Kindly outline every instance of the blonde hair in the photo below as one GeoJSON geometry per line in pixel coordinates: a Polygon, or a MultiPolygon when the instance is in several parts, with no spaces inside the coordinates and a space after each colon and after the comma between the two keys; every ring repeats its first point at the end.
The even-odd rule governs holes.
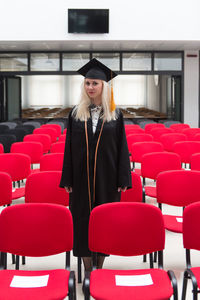
{"type": "MultiPolygon", "coordinates": [[[[84,81],[81,86],[81,91],[79,103],[74,109],[72,113],[76,120],[85,121],[89,119],[90,118],[89,107],[91,103],[91,101],[87,94],[85,90],[84,83],[84,81]]],[[[110,104],[111,92],[110,87],[108,83],[104,81],[102,81],[103,85],[102,94],[102,101],[103,113],[101,117],[103,119],[108,122],[116,119],[116,113],[115,111],[111,112],[110,109],[110,104]]]]}

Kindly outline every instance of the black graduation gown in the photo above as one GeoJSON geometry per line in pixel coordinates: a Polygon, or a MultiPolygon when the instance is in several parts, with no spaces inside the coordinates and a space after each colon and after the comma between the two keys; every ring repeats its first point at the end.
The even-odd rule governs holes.
{"type": "MultiPolygon", "coordinates": [[[[90,212],[89,205],[88,187],[87,164],[87,151],[85,131],[85,122],[75,120],[71,111],[69,115],[68,122],[63,167],[60,187],[72,187],[73,191],[70,194],[70,208],[73,217],[74,231],[74,243],[73,252],[75,256],[85,257],[91,255],[88,246],[88,225],[90,212]]],[[[117,119],[109,122],[105,122],[103,128],[99,144],[97,157],[96,170],[95,193],[95,203],[92,203],[92,207],[105,203],[120,201],[121,193],[117,191],[117,187],[131,187],[131,178],[129,154],[124,127],[123,116],[120,110],[117,110],[117,119]]],[[[93,200],[93,177],[95,150],[101,127],[103,120],[99,118],[95,134],[93,134],[92,127],[92,120],[90,117],[87,122],[89,155],[91,198],[93,200]]]]}

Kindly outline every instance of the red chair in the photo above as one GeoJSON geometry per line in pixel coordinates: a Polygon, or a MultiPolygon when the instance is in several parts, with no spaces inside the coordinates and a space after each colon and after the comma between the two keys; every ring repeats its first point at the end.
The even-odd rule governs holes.
{"type": "Polygon", "coordinates": [[[31,300],[39,299],[44,300],[57,299],[63,299],[68,295],[70,300],[76,299],[75,278],[74,272],[70,271],[70,252],[73,246],[73,226],[71,213],[68,209],[61,205],[36,203],[30,204],[20,204],[11,206],[4,209],[0,216],[1,231],[0,248],[3,258],[5,270],[0,270],[0,279],[1,299],[19,300],[31,300]],[[27,270],[19,270],[19,256],[42,257],[58,254],[66,251],[66,269],[42,270],[37,271],[27,270]],[[7,270],[7,253],[12,253],[17,255],[16,262],[16,270],[7,270]]]}
{"type": "Polygon", "coordinates": [[[67,133],[67,129],[66,127],[63,131],[63,134],[66,134],[67,133]]]}
{"type": "MultiPolygon", "coordinates": [[[[160,173],[157,178],[157,201],[159,204],[159,206],[162,210],[162,204],[166,204],[178,207],[184,207],[194,202],[199,201],[200,197],[200,191],[199,187],[200,177],[200,172],[196,171],[177,170],[175,171],[168,171],[160,173]]],[[[170,231],[180,233],[182,232],[182,216],[164,215],[165,228],[170,231]]]]}
{"type": "Polygon", "coordinates": [[[186,164],[189,163],[190,165],[191,161],[191,158],[192,154],[199,153],[200,153],[200,142],[194,141],[181,141],[183,142],[178,142],[174,143],[173,152],[177,153],[181,158],[181,162],[186,164]]]}
{"type": "Polygon", "coordinates": [[[182,133],[183,130],[191,127],[187,124],[183,124],[181,123],[179,124],[173,124],[169,127],[176,133],[182,133]]]}
{"type": "Polygon", "coordinates": [[[43,149],[44,153],[48,153],[50,149],[51,145],[51,139],[49,135],[47,134],[30,134],[25,136],[23,141],[26,142],[32,141],[34,142],[38,142],[42,143],[43,147],[43,149]]]}
{"type": "Polygon", "coordinates": [[[191,251],[189,250],[200,250],[200,215],[200,202],[192,204],[185,208],[183,215],[183,245],[186,251],[186,268],[187,268],[184,273],[182,293],[182,300],[186,299],[187,284],[189,278],[190,279],[192,283],[192,287],[193,299],[197,299],[200,292],[200,267],[192,267],[191,260],[191,251]]]}
{"type": "Polygon", "coordinates": [[[174,299],[178,299],[177,284],[175,276],[172,271],[165,271],[162,269],[163,265],[163,253],[165,242],[165,234],[163,218],[160,210],[154,206],[142,203],[109,203],[94,208],[91,213],[89,223],[89,249],[94,253],[98,252],[107,254],[125,256],[134,256],[143,255],[149,253],[151,258],[153,252],[159,251],[159,259],[158,268],[153,268],[153,259],[150,260],[150,268],[146,269],[129,270],[95,269],[96,263],[96,255],[94,255],[94,267],[92,272],[86,274],[84,289],[85,293],[85,299],[89,299],[90,295],[95,299],[117,300],[119,299],[128,300],[132,299],[136,300],[168,299],[174,294],[174,299]],[[147,283],[138,283],[134,280],[138,280],[143,276],[148,278],[147,283]],[[126,283],[127,277],[133,280],[131,284],[126,283]]]}
{"type": "Polygon", "coordinates": [[[145,133],[144,129],[143,129],[139,127],[140,128],[132,128],[128,129],[130,128],[126,129],[125,127],[125,131],[127,137],[129,134],[138,134],[145,133]]]}
{"type": "Polygon", "coordinates": [[[160,123],[148,123],[150,124],[146,124],[145,127],[145,133],[151,134],[151,130],[157,128],[165,128],[164,124],[160,123]]]}
{"type": "Polygon", "coordinates": [[[137,124],[126,124],[124,125],[125,129],[132,129],[139,128],[141,127],[137,124]]]}
{"type": "Polygon", "coordinates": [[[59,187],[59,185],[61,178],[61,171],[45,171],[39,173],[30,175],[27,179],[25,189],[25,202],[28,203],[51,203],[58,204],[66,206],[69,206],[69,195],[65,190],[65,189],[59,187]]]}
{"type": "MultiPolygon", "coordinates": [[[[142,156],[145,154],[155,152],[160,152],[164,151],[163,146],[161,143],[155,142],[151,141],[153,142],[138,142],[133,144],[131,150],[132,162],[135,163],[141,163],[142,159],[142,156]]],[[[141,176],[141,169],[134,169],[134,170],[137,174],[141,176]]]]}
{"type": "Polygon", "coordinates": [[[196,135],[199,134],[200,134],[200,128],[189,128],[185,129],[181,132],[186,135],[188,139],[188,141],[192,141],[194,140],[196,135]]]}
{"type": "MultiPolygon", "coordinates": [[[[30,175],[31,171],[31,161],[29,156],[24,154],[18,153],[4,153],[0,155],[0,172],[5,172],[9,174],[10,175],[13,182],[19,181],[25,179],[30,175]]],[[[22,187],[21,188],[17,188],[13,190],[12,195],[12,200],[14,200],[25,196],[25,189],[26,188],[22,187]]]]}
{"type": "Polygon", "coordinates": [[[0,153],[4,153],[4,148],[3,144],[0,143],[0,153]]]}
{"type": "MultiPolygon", "coordinates": [[[[13,153],[21,153],[26,154],[30,157],[32,166],[34,164],[39,164],[40,162],[40,160],[43,154],[43,146],[41,143],[37,142],[18,142],[12,144],[10,152],[13,153]]],[[[35,169],[31,171],[34,172],[36,172],[40,170],[35,169]]]]}
{"type": "Polygon", "coordinates": [[[66,134],[61,134],[59,137],[58,141],[61,142],[66,140],[66,134]]]}
{"type": "Polygon", "coordinates": [[[153,137],[153,140],[156,141],[160,142],[160,139],[163,134],[172,133],[173,133],[172,129],[168,128],[155,128],[151,130],[150,133],[153,137]]]}
{"type": "Polygon", "coordinates": [[[180,156],[174,153],[162,152],[154,152],[156,153],[151,153],[143,155],[141,163],[141,175],[143,178],[144,189],[143,198],[144,203],[145,201],[145,196],[147,196],[155,198],[157,197],[156,190],[156,186],[145,186],[145,179],[148,178],[156,181],[159,174],[160,173],[165,171],[174,170],[181,170],[181,161],[180,156]]]}
{"type": "Polygon", "coordinates": [[[51,128],[55,129],[57,133],[57,137],[59,137],[61,134],[61,126],[58,124],[44,124],[39,128],[51,128]]]}
{"type": "Polygon", "coordinates": [[[127,135],[127,139],[128,149],[131,154],[131,148],[132,144],[136,143],[137,142],[144,142],[153,141],[153,137],[149,134],[142,133],[139,133],[135,134],[129,134],[127,135]]]}
{"type": "Polygon", "coordinates": [[[132,188],[125,191],[126,192],[121,192],[121,202],[142,202],[142,184],[140,176],[133,172],[131,172],[132,182],[132,188]]]}
{"type": "Polygon", "coordinates": [[[50,149],[50,152],[53,153],[64,153],[65,147],[65,142],[57,142],[53,144],[52,145],[50,149]]]}
{"type": "Polygon", "coordinates": [[[160,141],[163,145],[164,146],[164,150],[169,152],[173,152],[174,143],[182,141],[186,141],[187,139],[186,135],[185,135],[181,133],[167,133],[169,134],[165,134],[161,135],[160,140],[160,141]]]}
{"type": "Polygon", "coordinates": [[[4,172],[0,172],[0,206],[6,205],[10,205],[12,201],[12,180],[9,174],[4,172]]]}
{"type": "Polygon", "coordinates": [[[57,133],[56,129],[48,127],[49,128],[43,128],[42,127],[34,129],[33,134],[48,134],[50,136],[52,144],[53,143],[57,141],[57,133]]]}
{"type": "Polygon", "coordinates": [[[40,165],[40,171],[62,171],[63,163],[64,154],[62,153],[51,153],[46,155],[45,155],[41,158],[40,165]]]}

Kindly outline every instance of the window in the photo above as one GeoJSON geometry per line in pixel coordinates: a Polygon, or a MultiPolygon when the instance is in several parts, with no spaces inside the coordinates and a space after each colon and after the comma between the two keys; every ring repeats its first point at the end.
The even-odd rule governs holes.
{"type": "Polygon", "coordinates": [[[22,54],[15,53],[17,54],[11,53],[13,54],[7,53],[1,53],[0,56],[0,72],[8,72],[23,71],[27,71],[28,69],[28,60],[27,55],[26,53],[22,54]]]}
{"type": "Polygon", "coordinates": [[[114,71],[119,71],[120,69],[120,54],[118,53],[94,53],[93,52],[92,57],[97,59],[104,64],[109,68],[114,71]]]}
{"type": "Polygon", "coordinates": [[[76,71],[82,67],[84,65],[90,60],[90,56],[89,53],[64,53],[62,57],[63,65],[63,71],[76,71]]]}
{"type": "Polygon", "coordinates": [[[122,70],[125,71],[151,71],[152,68],[151,63],[151,53],[123,53],[122,60],[122,70]]]}
{"type": "Polygon", "coordinates": [[[154,60],[154,69],[155,71],[166,70],[181,71],[182,69],[182,54],[180,53],[155,53],[154,60]]]}
{"type": "Polygon", "coordinates": [[[31,56],[31,71],[59,71],[60,67],[59,54],[57,53],[32,53],[31,56]]]}

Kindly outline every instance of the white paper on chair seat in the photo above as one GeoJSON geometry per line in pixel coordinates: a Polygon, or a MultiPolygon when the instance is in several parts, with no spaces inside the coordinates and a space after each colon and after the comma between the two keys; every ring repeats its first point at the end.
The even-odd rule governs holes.
{"type": "Polygon", "coordinates": [[[12,192],[15,192],[16,190],[16,188],[12,188],[12,192]]]}
{"type": "Polygon", "coordinates": [[[47,286],[48,280],[49,279],[49,275],[44,275],[42,276],[14,276],[10,285],[10,287],[25,288],[34,288],[43,287],[47,286]]]}
{"type": "Polygon", "coordinates": [[[144,275],[115,275],[116,285],[119,286],[145,286],[152,285],[153,283],[152,279],[151,274],[146,274],[144,275]]]}
{"type": "Polygon", "coordinates": [[[179,217],[176,218],[177,222],[183,223],[181,222],[183,222],[183,218],[177,218],[179,217]]]}

